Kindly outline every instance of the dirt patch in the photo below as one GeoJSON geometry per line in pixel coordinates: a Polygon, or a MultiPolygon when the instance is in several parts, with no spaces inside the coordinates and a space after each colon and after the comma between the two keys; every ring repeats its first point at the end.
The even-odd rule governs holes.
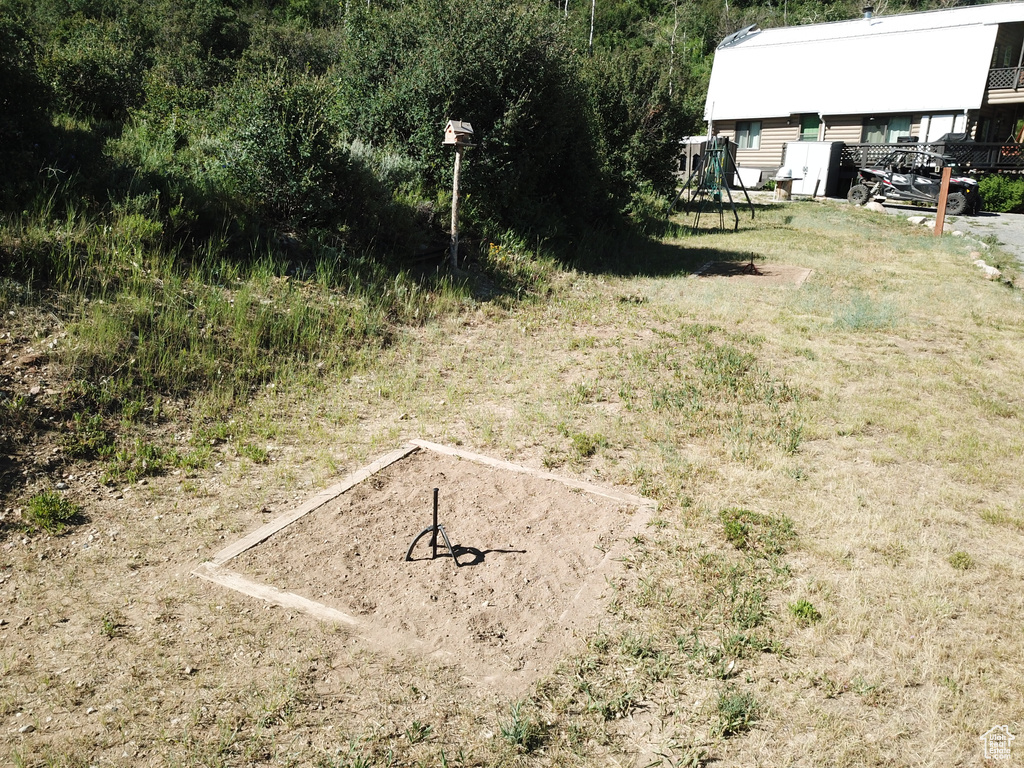
{"type": "Polygon", "coordinates": [[[551,668],[579,636],[589,634],[602,611],[607,576],[619,567],[627,539],[645,526],[651,507],[644,499],[477,456],[482,461],[421,448],[376,471],[365,471],[356,483],[303,514],[256,545],[236,555],[227,549],[231,572],[217,564],[199,575],[225,574],[220,583],[336,621],[385,651],[418,653],[437,663],[459,665],[468,677],[506,690],[524,687],[551,668]],[[429,535],[420,539],[409,562],[404,559],[411,542],[431,523],[433,490],[439,488],[439,518],[462,565],[458,568],[443,546],[432,560],[429,535]]]}
{"type": "Polygon", "coordinates": [[[696,278],[727,278],[734,281],[755,282],[762,284],[786,284],[801,285],[811,275],[812,269],[792,265],[774,264],[753,265],[748,262],[708,262],[692,275],[696,278]]]}

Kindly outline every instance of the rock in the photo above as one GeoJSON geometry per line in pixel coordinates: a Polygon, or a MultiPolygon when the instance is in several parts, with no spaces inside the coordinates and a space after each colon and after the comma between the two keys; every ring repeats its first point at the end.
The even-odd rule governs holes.
{"type": "Polygon", "coordinates": [[[885,213],[886,210],[882,204],[875,201],[871,201],[863,205],[864,209],[874,211],[874,212],[885,213]]]}
{"type": "Polygon", "coordinates": [[[47,355],[40,353],[29,353],[18,357],[15,361],[16,365],[25,367],[32,366],[44,363],[47,361],[47,355]]]}
{"type": "Polygon", "coordinates": [[[924,216],[911,216],[907,218],[908,222],[914,225],[920,225],[924,223],[928,218],[924,216]]]}
{"type": "Polygon", "coordinates": [[[955,237],[964,237],[964,233],[961,231],[957,230],[953,230],[951,234],[955,237]]]}
{"type": "Polygon", "coordinates": [[[1000,278],[1002,273],[999,269],[989,265],[982,259],[976,259],[972,264],[980,269],[981,269],[986,279],[993,280],[1000,278]]]}
{"type": "Polygon", "coordinates": [[[984,276],[990,280],[996,280],[1000,278],[1002,274],[1000,270],[992,266],[986,265],[983,269],[984,276]]]}
{"type": "Polygon", "coordinates": [[[22,734],[30,733],[35,730],[35,726],[31,724],[26,725],[19,728],[19,733],[22,734]]]}

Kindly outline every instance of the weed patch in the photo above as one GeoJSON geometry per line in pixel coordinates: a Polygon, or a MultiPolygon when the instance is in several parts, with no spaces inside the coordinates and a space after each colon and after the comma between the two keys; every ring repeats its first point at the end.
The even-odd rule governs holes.
{"type": "Polygon", "coordinates": [[[949,562],[954,569],[966,571],[974,568],[976,564],[975,560],[968,552],[960,550],[950,555],[949,562]]]}
{"type": "Polygon", "coordinates": [[[56,491],[45,491],[30,498],[24,516],[24,520],[31,528],[54,535],[61,533],[71,525],[78,523],[82,520],[82,511],[80,507],[67,499],[56,491]]]}
{"type": "Polygon", "coordinates": [[[760,709],[758,703],[752,694],[740,692],[733,690],[724,690],[719,695],[716,701],[716,709],[718,720],[714,731],[714,735],[725,738],[733,736],[749,729],[759,719],[760,709]]]}
{"type": "Polygon", "coordinates": [[[785,516],[774,516],[740,508],[728,508],[721,511],[719,515],[725,537],[737,550],[757,550],[769,555],[776,555],[784,553],[787,547],[795,537],[792,522],[785,516]]]}
{"type": "Polygon", "coordinates": [[[789,604],[789,610],[792,616],[801,624],[806,625],[818,622],[822,617],[821,613],[811,603],[805,599],[801,599],[793,603],[789,604]]]}
{"type": "Polygon", "coordinates": [[[542,744],[543,730],[540,723],[533,712],[526,708],[522,702],[512,704],[507,718],[499,719],[499,732],[503,740],[518,752],[527,753],[532,752],[542,744]]]}

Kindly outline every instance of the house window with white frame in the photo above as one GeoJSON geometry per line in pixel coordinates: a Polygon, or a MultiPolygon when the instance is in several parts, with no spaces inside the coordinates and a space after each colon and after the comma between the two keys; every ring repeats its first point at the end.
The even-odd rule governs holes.
{"type": "Polygon", "coordinates": [[[736,123],[736,141],[738,149],[758,150],[760,145],[761,121],[740,121],[736,123]]]}

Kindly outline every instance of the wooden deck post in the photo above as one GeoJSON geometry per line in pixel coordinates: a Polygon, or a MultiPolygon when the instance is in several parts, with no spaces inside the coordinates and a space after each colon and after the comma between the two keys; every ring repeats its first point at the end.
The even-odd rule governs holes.
{"type": "Polygon", "coordinates": [[[941,184],[937,207],[936,221],[934,235],[941,236],[943,230],[951,173],[951,168],[947,166],[942,169],[941,184]]]}

